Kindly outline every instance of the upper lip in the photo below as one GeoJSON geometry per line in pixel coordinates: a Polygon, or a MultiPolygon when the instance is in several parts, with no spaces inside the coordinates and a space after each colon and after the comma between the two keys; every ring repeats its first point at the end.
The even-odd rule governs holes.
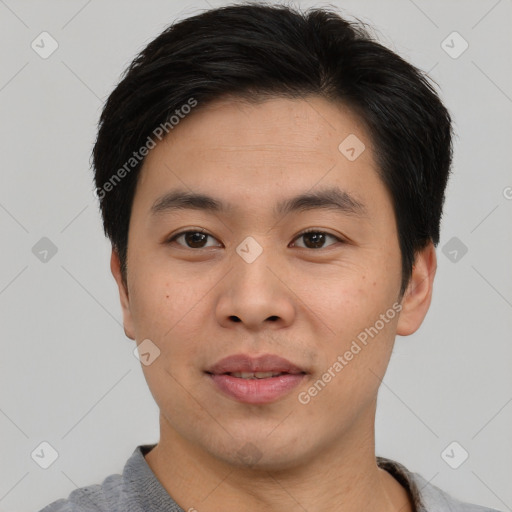
{"type": "Polygon", "coordinates": [[[266,354],[255,357],[245,354],[237,354],[223,358],[206,370],[207,373],[216,374],[234,373],[243,372],[249,373],[262,372],[275,372],[295,374],[306,373],[306,372],[286,359],[276,355],[266,354]]]}

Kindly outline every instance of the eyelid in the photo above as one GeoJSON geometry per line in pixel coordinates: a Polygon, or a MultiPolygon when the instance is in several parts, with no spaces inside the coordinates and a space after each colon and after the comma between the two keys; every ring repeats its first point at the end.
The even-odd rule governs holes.
{"type": "MultiPolygon", "coordinates": [[[[216,237],[207,232],[207,230],[203,228],[196,228],[192,227],[178,232],[171,235],[165,239],[164,244],[169,244],[174,241],[180,236],[188,233],[192,233],[199,232],[204,234],[218,241],[216,237]]],[[[348,243],[348,241],[342,237],[333,234],[323,229],[317,228],[307,228],[299,233],[293,238],[292,243],[298,239],[305,234],[310,233],[319,233],[327,235],[335,238],[338,242],[343,243],[348,243]]],[[[193,250],[198,251],[202,249],[207,249],[210,247],[206,247],[195,249],[191,248],[178,244],[179,245],[184,248],[193,250]]],[[[310,249],[306,247],[298,247],[301,249],[308,249],[314,251],[318,251],[325,248],[330,247],[330,246],[314,249],[310,249]]]]}
{"type": "MultiPolygon", "coordinates": [[[[331,233],[322,228],[307,228],[299,233],[294,237],[293,242],[298,239],[305,234],[310,233],[318,233],[330,236],[334,238],[341,243],[349,243],[346,239],[340,236],[331,233]]],[[[308,249],[311,251],[318,251],[330,247],[330,245],[326,247],[322,247],[318,249],[308,249]]],[[[301,249],[307,249],[309,248],[299,247],[301,249]]],[[[333,245],[335,244],[330,244],[333,245]]]]}
{"type": "MultiPolygon", "coordinates": [[[[194,233],[198,232],[206,235],[209,237],[214,239],[218,241],[216,237],[207,232],[207,230],[203,228],[197,228],[191,227],[172,234],[165,238],[164,245],[170,244],[172,242],[177,238],[182,235],[190,233],[194,233]]],[[[178,244],[182,247],[187,249],[191,249],[191,248],[178,244]]],[[[207,248],[209,247],[204,247],[206,248],[192,249],[197,251],[199,250],[207,248]]]]}

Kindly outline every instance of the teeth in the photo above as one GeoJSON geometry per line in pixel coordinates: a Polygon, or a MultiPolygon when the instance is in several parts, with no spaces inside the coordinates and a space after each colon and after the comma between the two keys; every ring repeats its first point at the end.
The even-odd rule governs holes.
{"type": "Polygon", "coordinates": [[[260,379],[269,378],[281,375],[281,372],[234,372],[229,374],[231,375],[231,376],[239,378],[248,379],[255,379],[253,378],[260,379]]]}

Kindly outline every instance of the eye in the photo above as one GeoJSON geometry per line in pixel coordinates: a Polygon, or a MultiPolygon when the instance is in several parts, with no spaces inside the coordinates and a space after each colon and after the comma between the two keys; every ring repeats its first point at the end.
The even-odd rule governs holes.
{"type": "MultiPolygon", "coordinates": [[[[197,249],[212,247],[212,245],[207,245],[208,238],[214,239],[214,237],[203,230],[186,230],[178,233],[174,235],[164,243],[169,244],[175,242],[186,248],[197,249]]],[[[316,229],[310,229],[304,231],[297,236],[294,240],[297,240],[303,238],[305,242],[305,245],[299,247],[310,249],[321,249],[325,247],[325,243],[328,237],[336,241],[343,243],[344,241],[338,237],[323,231],[316,229]]],[[[291,244],[295,247],[295,242],[291,244]]]]}
{"type": "Polygon", "coordinates": [[[209,237],[214,239],[214,237],[201,230],[191,230],[187,231],[183,231],[172,236],[166,243],[170,244],[171,242],[175,241],[181,245],[187,248],[198,249],[209,247],[205,243],[209,237]],[[179,239],[183,239],[184,243],[178,242],[179,239]]]}
{"type": "Polygon", "coordinates": [[[327,236],[337,241],[343,243],[343,240],[331,234],[318,230],[313,229],[309,229],[304,231],[297,236],[295,240],[302,238],[304,238],[305,244],[306,242],[305,248],[312,249],[319,249],[324,248],[324,244],[327,236]]]}

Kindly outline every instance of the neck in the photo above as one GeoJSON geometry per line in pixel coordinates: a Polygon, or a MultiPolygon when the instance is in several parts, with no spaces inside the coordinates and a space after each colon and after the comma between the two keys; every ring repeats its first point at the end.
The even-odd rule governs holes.
{"type": "Polygon", "coordinates": [[[160,421],[161,439],[157,446],[144,458],[170,496],[185,510],[205,512],[225,512],[231,510],[243,510],[248,512],[294,510],[305,510],[312,512],[331,510],[342,510],[346,512],[359,512],[363,510],[378,510],[382,512],[409,512],[413,510],[406,491],[391,475],[377,466],[375,454],[373,421],[363,423],[370,426],[363,430],[360,425],[348,432],[336,446],[328,446],[318,451],[308,460],[299,465],[282,469],[241,468],[227,464],[180,436],[161,416],[160,421]]]}

